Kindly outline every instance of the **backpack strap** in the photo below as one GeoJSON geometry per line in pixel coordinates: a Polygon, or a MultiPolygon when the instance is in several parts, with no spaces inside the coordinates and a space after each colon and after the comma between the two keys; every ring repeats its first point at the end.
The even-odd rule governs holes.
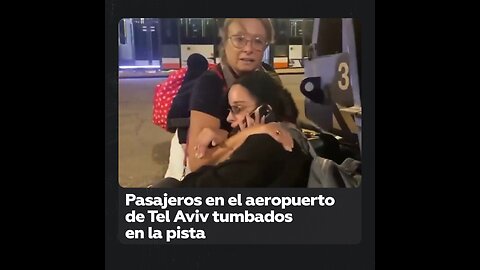
{"type": "Polygon", "coordinates": [[[221,63],[220,63],[216,65],[211,65],[213,66],[209,67],[209,70],[211,70],[216,73],[218,77],[224,82],[223,91],[226,92],[228,88],[227,85],[227,83],[224,76],[222,68],[221,63]]]}
{"type": "Polygon", "coordinates": [[[224,76],[222,70],[220,62],[219,64],[215,65],[214,65],[209,69],[215,72],[219,77],[219,78],[223,80],[224,78],[224,76]]]}

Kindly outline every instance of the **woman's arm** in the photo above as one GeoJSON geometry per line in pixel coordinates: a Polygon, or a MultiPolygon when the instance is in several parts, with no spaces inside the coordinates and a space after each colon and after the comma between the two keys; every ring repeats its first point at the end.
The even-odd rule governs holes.
{"type": "Polygon", "coordinates": [[[204,154],[200,156],[197,154],[198,145],[202,145],[206,144],[205,139],[200,136],[203,129],[207,128],[224,134],[225,138],[227,135],[227,131],[220,129],[220,123],[219,119],[210,115],[209,114],[194,110],[192,110],[190,117],[190,125],[188,134],[187,153],[188,164],[191,171],[194,171],[204,165],[211,165],[216,163],[215,159],[219,156],[223,156],[228,149],[220,147],[207,148],[204,154]],[[223,153],[215,153],[220,150],[223,153]]]}
{"type": "Polygon", "coordinates": [[[281,187],[306,186],[311,157],[305,154],[299,149],[294,150],[290,152],[285,151],[279,143],[272,139],[271,135],[263,134],[256,134],[258,135],[249,136],[245,141],[232,155],[229,159],[215,166],[205,166],[195,172],[188,174],[180,184],[183,187],[261,187],[272,186],[281,187]]]}
{"type": "Polygon", "coordinates": [[[224,142],[221,143],[216,147],[206,150],[207,155],[209,155],[209,164],[217,164],[226,160],[230,157],[232,153],[238,149],[245,141],[249,136],[256,134],[267,134],[281,144],[286,151],[292,152],[293,146],[294,144],[293,139],[288,131],[285,130],[280,124],[275,122],[273,122],[266,124],[258,124],[244,129],[231,137],[227,138],[224,142]]]}
{"type": "MultiPolygon", "coordinates": [[[[205,142],[205,139],[200,137],[202,130],[206,129],[210,129],[222,134],[226,138],[228,131],[220,129],[222,125],[220,119],[226,119],[226,114],[228,103],[226,96],[223,90],[224,82],[214,72],[205,72],[198,80],[192,91],[190,103],[190,122],[187,139],[187,158],[190,169],[194,171],[204,165],[214,164],[211,160],[211,153],[204,154],[202,158],[195,158],[195,148],[202,144],[206,149],[211,142],[205,142]]],[[[216,148],[214,151],[218,151],[216,148]]]]}

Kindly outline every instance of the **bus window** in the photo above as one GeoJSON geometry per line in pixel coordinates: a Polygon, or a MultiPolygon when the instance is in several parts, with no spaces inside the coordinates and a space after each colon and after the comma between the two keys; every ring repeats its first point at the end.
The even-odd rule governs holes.
{"type": "Polygon", "coordinates": [[[123,19],[122,18],[119,22],[119,38],[120,44],[126,44],[126,36],[125,27],[126,21],[123,19]]]}
{"type": "Polygon", "coordinates": [[[298,67],[302,67],[303,49],[303,28],[302,30],[303,19],[290,19],[290,23],[289,28],[290,28],[288,56],[289,58],[289,67],[294,68],[298,67]]]}
{"type": "Polygon", "coordinates": [[[128,66],[135,65],[135,46],[133,34],[133,24],[131,18],[124,18],[119,21],[119,40],[118,38],[119,44],[119,66],[128,66]]]}
{"type": "Polygon", "coordinates": [[[289,19],[274,19],[272,22],[274,27],[275,35],[276,33],[275,42],[272,47],[274,69],[284,68],[288,68],[289,60],[288,61],[289,39],[288,41],[290,30],[289,19]]]}
{"type": "Polygon", "coordinates": [[[188,58],[191,54],[196,53],[202,54],[209,62],[213,63],[215,62],[214,45],[218,35],[215,20],[211,18],[181,18],[180,22],[181,63],[184,67],[188,58]]]}
{"type": "Polygon", "coordinates": [[[178,33],[179,32],[178,25],[178,19],[162,19],[162,26],[161,24],[162,33],[161,38],[162,36],[162,44],[174,44],[178,45],[179,44],[178,33]]]}
{"type": "Polygon", "coordinates": [[[133,22],[135,50],[136,61],[137,65],[158,65],[159,61],[159,35],[158,37],[159,21],[161,19],[151,18],[134,18],[133,22]]]}
{"type": "Polygon", "coordinates": [[[311,43],[312,43],[313,25],[314,19],[312,18],[305,18],[303,21],[302,30],[303,38],[302,36],[303,42],[302,40],[303,46],[303,52],[302,54],[303,58],[307,57],[308,55],[308,49],[311,43]]]}
{"type": "Polygon", "coordinates": [[[327,55],[341,53],[342,51],[342,18],[330,18],[328,19],[320,19],[320,22],[318,36],[318,41],[312,41],[318,44],[317,56],[327,55]]]}
{"type": "Polygon", "coordinates": [[[180,69],[180,43],[179,34],[180,30],[179,25],[180,19],[162,19],[160,28],[161,30],[161,44],[160,48],[161,60],[161,69],[163,70],[180,69]]]}

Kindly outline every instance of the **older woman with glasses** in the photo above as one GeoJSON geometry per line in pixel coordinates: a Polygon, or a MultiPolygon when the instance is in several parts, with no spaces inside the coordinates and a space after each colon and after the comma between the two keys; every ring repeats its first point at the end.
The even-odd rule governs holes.
{"type": "MultiPolygon", "coordinates": [[[[223,28],[220,32],[222,40],[220,52],[221,58],[221,71],[223,79],[213,72],[207,72],[200,77],[192,93],[190,105],[190,122],[187,140],[187,153],[186,158],[188,170],[194,171],[204,165],[213,164],[218,149],[210,146],[223,142],[228,136],[232,128],[226,120],[229,113],[227,91],[236,79],[246,74],[259,70],[266,72],[274,72],[271,67],[262,62],[265,49],[273,40],[274,32],[270,19],[249,18],[229,19],[225,20],[223,28]],[[215,131],[215,137],[204,135],[211,130],[215,131]]],[[[285,132],[275,139],[282,144],[285,149],[291,150],[293,146],[293,139],[285,132]]],[[[266,125],[266,129],[271,133],[275,132],[278,128],[271,125],[266,125]]]]}

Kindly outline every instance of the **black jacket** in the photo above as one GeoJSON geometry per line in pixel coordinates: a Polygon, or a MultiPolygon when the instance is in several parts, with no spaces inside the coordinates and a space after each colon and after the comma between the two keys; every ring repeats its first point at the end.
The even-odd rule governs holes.
{"type": "Polygon", "coordinates": [[[266,134],[250,135],[246,140],[232,155],[229,159],[215,166],[203,166],[198,170],[189,174],[180,182],[179,186],[184,187],[306,187],[312,158],[306,153],[304,153],[296,142],[292,152],[285,151],[281,144],[277,142],[270,136],[266,134]]]}

